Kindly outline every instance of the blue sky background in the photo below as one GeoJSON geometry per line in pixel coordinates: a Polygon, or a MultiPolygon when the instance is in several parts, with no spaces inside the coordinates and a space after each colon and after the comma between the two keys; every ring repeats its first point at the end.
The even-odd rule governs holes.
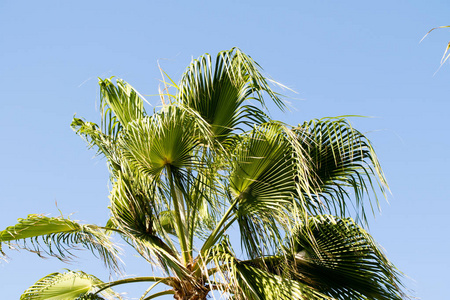
{"type": "MultiPolygon", "coordinates": [[[[0,230],[31,213],[47,213],[53,216],[73,214],[72,218],[89,223],[104,224],[108,217],[108,174],[105,162],[86,149],[85,143],[69,127],[74,112],[90,121],[99,121],[97,77],[122,77],[145,95],[157,94],[160,76],[157,61],[172,78],[178,79],[192,58],[207,52],[212,54],[236,46],[254,58],[271,77],[295,90],[298,94],[284,91],[295,109],[285,115],[275,111],[272,116],[293,125],[314,118],[343,115],[365,115],[375,118],[352,118],[352,124],[370,137],[375,146],[392,191],[388,203],[382,202],[382,214],[371,221],[370,231],[396,266],[409,277],[404,281],[412,296],[424,299],[448,299],[449,242],[449,172],[449,95],[450,65],[446,65],[433,77],[450,36],[450,30],[436,31],[419,45],[420,38],[432,27],[450,24],[450,1],[440,1],[192,1],[16,1],[0,0],[0,230]]],[[[31,253],[6,250],[10,262],[0,262],[1,299],[18,299],[20,294],[42,276],[65,268],[81,269],[108,281],[108,273],[90,253],[78,252],[80,258],[69,266],[51,258],[44,260],[31,253]]],[[[129,275],[149,275],[153,270],[128,251],[124,257],[129,275]]],[[[137,284],[121,290],[131,297],[139,297],[146,287],[137,284]]],[[[158,98],[148,96],[148,100],[155,108],[158,104],[158,98]]]]}

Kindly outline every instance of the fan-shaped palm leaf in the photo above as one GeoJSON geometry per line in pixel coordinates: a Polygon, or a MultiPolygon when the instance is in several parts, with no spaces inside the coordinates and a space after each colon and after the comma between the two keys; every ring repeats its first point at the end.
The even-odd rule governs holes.
{"type": "Polygon", "coordinates": [[[267,123],[255,128],[242,142],[236,153],[232,166],[232,171],[230,177],[230,186],[233,196],[236,200],[236,217],[239,224],[242,236],[242,242],[251,257],[263,256],[263,247],[268,251],[273,246],[278,244],[282,238],[282,232],[290,221],[294,206],[294,199],[300,200],[302,208],[311,205],[299,190],[309,190],[309,174],[307,158],[295,139],[292,138],[292,132],[286,126],[276,123],[267,123]]]}
{"type": "Polygon", "coordinates": [[[237,48],[227,51],[223,51],[218,54],[214,63],[210,55],[206,54],[192,62],[182,77],[177,98],[180,103],[193,109],[212,126],[212,130],[216,138],[223,143],[227,140],[234,129],[242,129],[241,125],[253,126],[253,124],[259,124],[268,120],[264,112],[259,108],[253,105],[243,105],[248,100],[254,100],[265,107],[265,103],[262,95],[265,91],[280,108],[284,108],[284,104],[277,94],[269,86],[267,80],[259,71],[259,67],[252,59],[237,48]]]}
{"type": "Polygon", "coordinates": [[[157,177],[167,165],[174,169],[179,169],[189,167],[196,167],[197,162],[193,154],[194,149],[199,143],[196,137],[198,128],[197,124],[193,118],[188,115],[185,111],[173,106],[166,106],[164,111],[149,118],[141,119],[130,124],[120,142],[121,147],[127,160],[137,169],[142,173],[157,177]]]}

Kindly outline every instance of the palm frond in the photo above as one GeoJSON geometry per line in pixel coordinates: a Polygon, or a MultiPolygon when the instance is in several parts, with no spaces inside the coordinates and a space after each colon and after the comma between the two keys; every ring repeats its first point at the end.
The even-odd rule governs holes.
{"type": "Polygon", "coordinates": [[[110,78],[108,79],[99,79],[101,101],[100,105],[102,114],[102,131],[109,136],[116,136],[121,127],[126,127],[131,122],[137,119],[143,118],[146,114],[143,104],[143,97],[130,85],[122,80],[118,79],[115,86],[110,78]]]}
{"type": "Polygon", "coordinates": [[[114,270],[118,270],[118,252],[117,248],[111,241],[107,234],[99,227],[95,225],[83,225],[72,220],[60,217],[56,218],[33,214],[24,219],[19,219],[16,225],[8,227],[4,230],[0,232],[0,243],[5,243],[11,246],[13,242],[23,242],[18,246],[42,256],[43,253],[62,259],[68,259],[73,257],[71,250],[78,246],[81,246],[92,251],[95,255],[99,255],[105,265],[114,270]],[[44,244],[47,249],[42,249],[44,244]]]}
{"type": "Polygon", "coordinates": [[[267,93],[280,108],[284,109],[284,103],[274,91],[270,88],[266,79],[261,73],[256,62],[237,48],[232,48],[231,50],[219,52],[214,63],[208,53],[191,62],[182,77],[178,92],[177,99],[182,105],[189,107],[198,112],[200,116],[210,124],[215,137],[223,145],[228,144],[227,140],[233,136],[232,132],[236,129],[242,129],[242,125],[251,126],[255,123],[259,124],[268,120],[268,118],[261,108],[251,105],[243,105],[246,101],[253,100],[265,108],[263,93],[267,93]]]}
{"type": "Polygon", "coordinates": [[[126,171],[118,174],[118,177],[115,182],[110,195],[111,201],[111,222],[123,230],[138,236],[162,234],[161,229],[158,223],[158,207],[161,205],[154,187],[147,185],[141,181],[133,177],[126,171]]]}
{"type": "Polygon", "coordinates": [[[116,141],[123,128],[127,126],[130,122],[143,118],[146,114],[143,104],[144,100],[143,96],[138,93],[132,86],[120,79],[116,80],[116,85],[112,82],[112,78],[107,79],[99,79],[102,118],[100,128],[97,124],[90,122],[86,122],[81,119],[74,117],[71,126],[77,133],[86,140],[91,147],[95,145],[98,147],[98,153],[106,156],[113,167],[117,167],[118,154],[116,149],[116,141]]]}
{"type": "Polygon", "coordinates": [[[198,127],[194,119],[189,116],[182,110],[173,106],[166,106],[164,111],[149,118],[141,119],[130,124],[120,141],[120,145],[124,152],[125,157],[139,172],[153,176],[159,176],[166,166],[169,165],[173,168],[179,169],[189,167],[197,167],[197,162],[193,155],[193,151],[200,142],[196,139],[198,127]]]}
{"type": "Polygon", "coordinates": [[[71,124],[71,128],[89,144],[87,145],[91,148],[95,146],[97,147],[97,154],[105,156],[110,164],[110,168],[113,178],[116,171],[120,169],[120,153],[117,148],[116,137],[106,134],[102,132],[97,124],[91,122],[87,122],[81,119],[74,117],[71,124]]]}
{"type": "Polygon", "coordinates": [[[353,206],[359,218],[366,220],[365,207],[363,200],[366,195],[373,212],[372,196],[375,200],[375,203],[378,207],[377,189],[385,196],[385,191],[388,187],[373,147],[367,137],[352,127],[345,118],[338,117],[336,118],[327,118],[306,122],[294,130],[303,149],[307,152],[310,159],[311,178],[309,183],[313,191],[309,194],[320,204],[314,212],[323,213],[329,212],[345,217],[349,206],[353,206]],[[355,203],[349,205],[351,200],[351,190],[355,198],[355,203]]]}
{"type": "Polygon", "coordinates": [[[230,186],[233,197],[237,199],[236,216],[241,231],[243,244],[251,258],[263,256],[269,252],[283,239],[282,230],[286,230],[294,209],[295,198],[301,202],[300,210],[311,204],[297,191],[308,189],[309,172],[306,158],[303,151],[292,137],[292,132],[284,125],[272,122],[256,127],[242,142],[236,153],[232,165],[232,171],[230,177],[230,186]]]}
{"type": "Polygon", "coordinates": [[[236,257],[226,236],[221,242],[212,248],[210,254],[213,258],[216,265],[215,272],[212,276],[215,284],[222,293],[228,293],[233,295],[231,299],[272,300],[280,299],[291,300],[304,300],[309,299],[313,300],[320,299],[322,300],[331,298],[300,282],[271,273],[266,270],[253,266],[247,262],[239,261],[236,257]],[[221,289],[219,282],[227,282],[226,290],[221,289]]]}
{"type": "Polygon", "coordinates": [[[158,268],[168,276],[172,276],[176,278],[180,278],[188,281],[192,279],[191,273],[182,262],[181,257],[178,251],[173,251],[162,239],[155,235],[137,236],[125,231],[121,235],[125,242],[135,249],[139,255],[152,265],[152,268],[158,268]]]}
{"type": "Polygon", "coordinates": [[[159,211],[160,204],[157,198],[159,193],[150,185],[144,186],[132,181],[132,178],[129,178],[127,173],[121,173],[115,182],[111,196],[111,217],[110,222],[114,227],[118,229],[123,239],[128,243],[145,259],[153,265],[158,266],[168,274],[174,273],[180,276],[185,276],[186,272],[180,261],[180,257],[176,247],[169,235],[174,233],[173,222],[168,222],[164,212],[159,211]]]}
{"type": "Polygon", "coordinates": [[[101,296],[96,294],[99,285],[104,284],[101,280],[94,276],[80,271],[72,271],[68,270],[63,273],[52,273],[42,278],[24,292],[21,296],[20,300],[47,300],[70,299],[82,300],[93,299],[123,299],[110,288],[102,290],[101,296]]]}
{"type": "Polygon", "coordinates": [[[335,299],[362,299],[395,300],[403,299],[404,295],[401,291],[400,274],[388,260],[375,243],[370,235],[350,218],[341,219],[326,215],[309,218],[307,222],[303,223],[293,234],[293,243],[291,247],[294,257],[288,268],[293,267],[292,277],[335,299]]]}

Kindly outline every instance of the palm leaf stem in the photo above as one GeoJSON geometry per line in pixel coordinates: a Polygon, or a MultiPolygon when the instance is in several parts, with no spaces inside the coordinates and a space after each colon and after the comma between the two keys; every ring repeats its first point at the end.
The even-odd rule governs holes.
{"type": "Polygon", "coordinates": [[[160,296],[175,294],[175,291],[171,290],[166,290],[168,291],[164,291],[156,293],[145,298],[142,300],[147,300],[156,298],[160,296]]]}
{"type": "MultiPolygon", "coordinates": [[[[204,256],[209,249],[215,244],[220,237],[223,232],[230,226],[236,220],[236,216],[234,217],[226,224],[225,223],[229,218],[235,207],[238,203],[240,199],[237,197],[233,202],[225,213],[224,215],[208,238],[205,242],[200,251],[198,257],[204,257],[204,256]],[[220,227],[224,226],[224,228],[223,229],[220,227]]],[[[200,271],[200,268],[197,261],[195,265],[194,266],[196,272],[200,271]]]]}
{"type": "MultiPolygon", "coordinates": [[[[233,210],[239,201],[239,199],[236,199],[232,204],[224,215],[208,238],[205,242],[200,251],[201,255],[205,254],[208,249],[212,246],[213,246],[220,236],[221,231],[223,231],[227,229],[232,223],[232,222],[228,222],[223,229],[221,228],[230,217],[230,215],[233,211],[233,210]]],[[[235,218],[233,218],[233,222],[234,221],[235,218]]]]}
{"type": "Polygon", "coordinates": [[[169,277],[159,277],[152,276],[148,277],[136,277],[123,279],[106,283],[99,285],[98,286],[99,290],[98,290],[94,293],[97,294],[104,290],[109,288],[115,286],[123,284],[139,282],[161,282],[170,286],[169,282],[173,280],[173,278],[169,277]]]}
{"type": "Polygon", "coordinates": [[[160,280],[156,282],[149,287],[144,293],[139,300],[144,300],[147,294],[156,286],[164,280],[160,280]]]}
{"type": "Polygon", "coordinates": [[[174,184],[174,180],[172,172],[170,166],[166,164],[166,168],[170,184],[170,190],[172,199],[174,204],[176,224],[176,231],[179,238],[182,255],[183,261],[186,266],[191,260],[192,254],[188,247],[187,238],[185,230],[184,223],[181,217],[181,213],[180,209],[183,203],[179,203],[177,195],[174,184]]]}

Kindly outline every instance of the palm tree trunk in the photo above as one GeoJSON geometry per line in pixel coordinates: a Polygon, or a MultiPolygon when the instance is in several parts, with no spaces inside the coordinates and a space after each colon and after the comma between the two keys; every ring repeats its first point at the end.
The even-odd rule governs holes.
{"type": "Polygon", "coordinates": [[[194,286],[188,283],[183,286],[175,289],[174,299],[179,300],[206,300],[209,292],[208,288],[202,285],[196,286],[194,286]]]}

